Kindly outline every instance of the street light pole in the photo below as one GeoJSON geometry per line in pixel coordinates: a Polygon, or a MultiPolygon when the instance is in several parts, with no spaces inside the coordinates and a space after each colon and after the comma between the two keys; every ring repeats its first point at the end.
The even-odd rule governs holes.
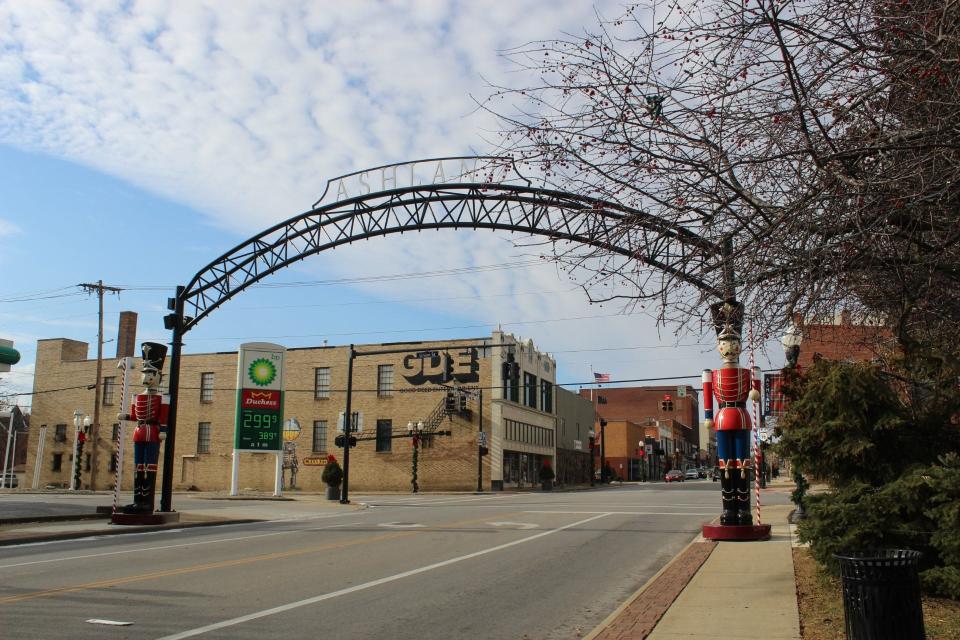
{"type": "Polygon", "coordinates": [[[483,491],[482,480],[482,465],[483,451],[485,439],[483,427],[483,397],[482,388],[478,390],[478,428],[479,432],[478,441],[478,457],[477,480],[477,492],[480,493],[483,491]]]}
{"type": "MultiPolygon", "coordinates": [[[[786,361],[782,375],[785,377],[788,370],[794,370],[798,368],[798,361],[803,337],[802,333],[796,325],[791,323],[781,340],[785,355],[786,361]]],[[[805,514],[803,508],[803,488],[805,481],[801,473],[794,464],[792,467],[792,474],[797,486],[797,518],[803,518],[805,514]]]]}
{"type": "Polygon", "coordinates": [[[351,403],[353,368],[353,363],[355,355],[354,345],[350,344],[348,350],[348,365],[346,397],[344,419],[343,460],[344,458],[343,473],[343,487],[340,502],[342,504],[349,504],[348,492],[349,474],[349,465],[350,437],[352,433],[352,410],[351,403]]]}

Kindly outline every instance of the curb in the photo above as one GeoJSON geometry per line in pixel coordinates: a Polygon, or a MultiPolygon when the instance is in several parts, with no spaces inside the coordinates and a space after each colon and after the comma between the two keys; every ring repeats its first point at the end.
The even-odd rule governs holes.
{"type": "MultiPolygon", "coordinates": [[[[610,627],[624,611],[649,589],[676,563],[696,544],[706,544],[701,535],[697,534],[689,543],[666,564],[649,579],[636,591],[632,594],[616,609],[583,638],[583,640],[594,640],[610,627]]],[[[718,544],[714,542],[710,551],[687,581],[688,584],[718,544]]],[[[664,615],[669,606],[657,616],[658,620],[664,615]]]]}
{"type": "Polygon", "coordinates": [[[50,534],[28,535],[6,539],[0,539],[0,547],[11,546],[41,542],[45,542],[106,536],[110,536],[166,530],[254,523],[266,521],[262,519],[233,519],[229,520],[222,520],[174,523],[163,525],[134,527],[110,530],[74,532],[63,532],[50,534]]]}
{"type": "Polygon", "coordinates": [[[6,518],[0,519],[0,526],[21,524],[40,523],[93,520],[110,518],[111,512],[102,513],[98,512],[90,514],[72,514],[60,515],[38,516],[29,516],[6,518]]]}

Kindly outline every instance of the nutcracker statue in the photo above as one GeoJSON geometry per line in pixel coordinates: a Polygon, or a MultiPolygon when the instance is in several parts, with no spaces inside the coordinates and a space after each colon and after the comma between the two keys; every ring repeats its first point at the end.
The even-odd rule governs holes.
{"type": "Polygon", "coordinates": [[[151,514],[154,510],[155,489],[160,442],[165,439],[169,405],[167,400],[160,392],[161,373],[167,349],[166,345],[145,341],[141,346],[143,359],[142,370],[142,381],[146,388],[143,392],[135,396],[130,408],[130,413],[117,415],[120,420],[137,421],[137,426],[134,432],[134,502],[122,508],[124,513],[139,514],[151,514]]]}
{"type": "Polygon", "coordinates": [[[750,471],[752,467],[750,446],[751,424],[746,400],[759,401],[759,373],[739,366],[743,317],[743,305],[735,301],[726,301],[711,305],[711,312],[717,333],[718,349],[724,364],[717,370],[703,370],[704,417],[707,428],[715,427],[717,442],[722,501],[721,526],[742,525],[753,525],[750,500],[750,471]],[[716,417],[713,408],[715,399],[717,404],[716,417]]]}

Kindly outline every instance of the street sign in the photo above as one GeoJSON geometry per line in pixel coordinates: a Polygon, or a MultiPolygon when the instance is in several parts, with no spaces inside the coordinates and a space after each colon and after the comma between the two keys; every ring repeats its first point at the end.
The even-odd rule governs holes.
{"type": "Polygon", "coordinates": [[[678,386],[677,389],[677,394],[676,394],[678,398],[683,398],[687,397],[687,388],[684,386],[678,386]]]}
{"type": "Polygon", "coordinates": [[[439,352],[435,350],[430,351],[424,351],[416,352],[415,355],[416,358],[421,359],[431,358],[431,359],[439,357],[439,352]]]}
{"type": "Polygon", "coordinates": [[[478,435],[478,442],[479,446],[486,446],[487,444],[487,436],[486,432],[485,432],[480,431],[478,435]]]}
{"type": "Polygon", "coordinates": [[[237,406],[235,428],[235,449],[245,451],[280,451],[282,446],[283,383],[285,347],[267,343],[247,343],[240,346],[238,362],[237,406]]]}
{"type": "Polygon", "coordinates": [[[648,445],[645,445],[645,454],[648,456],[653,454],[654,447],[650,444],[646,444],[648,445]]]}
{"type": "MultiPolygon", "coordinates": [[[[350,428],[351,433],[362,433],[363,429],[363,420],[361,412],[352,412],[351,429],[350,428]]],[[[337,427],[337,431],[341,433],[344,431],[344,412],[340,411],[338,415],[337,427]]]]}
{"type": "Polygon", "coordinates": [[[302,463],[305,466],[326,466],[326,458],[322,456],[312,456],[303,458],[302,463]]]}

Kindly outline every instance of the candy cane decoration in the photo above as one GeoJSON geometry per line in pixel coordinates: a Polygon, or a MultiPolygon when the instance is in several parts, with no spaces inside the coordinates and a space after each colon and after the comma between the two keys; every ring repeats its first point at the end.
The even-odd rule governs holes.
{"type": "MultiPolygon", "coordinates": [[[[762,525],[761,514],[760,479],[760,473],[763,473],[761,455],[759,432],[759,402],[754,400],[753,406],[754,459],[756,508],[757,525],[762,525]]],[[[750,345],[750,362],[751,374],[754,379],[759,378],[759,368],[755,366],[755,360],[754,341],[752,325],[752,320],[748,326],[749,339],[750,345]]]]}
{"type": "MultiPolygon", "coordinates": [[[[118,423],[116,449],[116,460],[115,483],[113,499],[113,513],[117,513],[122,479],[123,458],[125,438],[124,431],[125,421],[119,419],[118,423]]],[[[125,357],[118,362],[118,366],[123,372],[121,383],[120,395],[121,401],[121,413],[126,413],[128,408],[129,401],[128,396],[130,378],[134,365],[134,359],[131,357],[125,357]]]]}

